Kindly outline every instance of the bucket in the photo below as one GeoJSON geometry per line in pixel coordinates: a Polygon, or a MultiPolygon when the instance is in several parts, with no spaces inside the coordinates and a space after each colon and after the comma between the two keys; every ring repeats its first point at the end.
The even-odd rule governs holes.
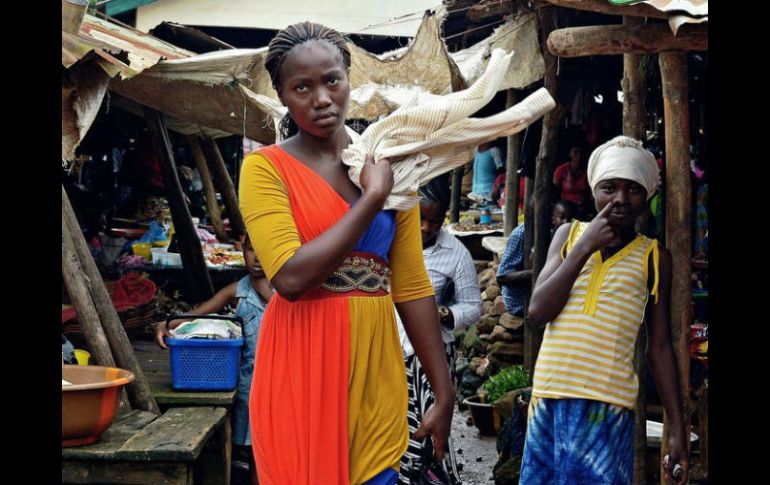
{"type": "Polygon", "coordinates": [[[151,243],[141,242],[136,242],[132,244],[132,252],[136,255],[142,256],[148,262],[152,260],[152,255],[151,251],[152,245],[151,243]]]}
{"type": "Polygon", "coordinates": [[[78,365],[85,366],[89,364],[90,357],[91,355],[88,351],[80,349],[75,349],[74,352],[78,365]]]}

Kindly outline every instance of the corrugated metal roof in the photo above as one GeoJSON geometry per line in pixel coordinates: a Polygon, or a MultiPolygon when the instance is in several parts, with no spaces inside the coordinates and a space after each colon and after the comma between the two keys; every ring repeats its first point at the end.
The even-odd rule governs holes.
{"type": "Polygon", "coordinates": [[[69,68],[85,58],[96,56],[100,58],[97,62],[111,77],[119,73],[122,79],[129,79],[164,59],[178,59],[194,56],[194,52],[183,49],[132,28],[94,16],[87,14],[77,35],[62,31],[62,66],[69,68]]]}

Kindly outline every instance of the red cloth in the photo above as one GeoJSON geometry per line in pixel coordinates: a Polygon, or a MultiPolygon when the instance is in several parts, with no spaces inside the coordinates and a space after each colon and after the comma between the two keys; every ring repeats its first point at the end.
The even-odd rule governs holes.
{"type": "MultiPolygon", "coordinates": [[[[494,183],[492,192],[499,190],[500,195],[497,202],[499,207],[503,208],[505,201],[505,180],[506,174],[502,173],[497,176],[494,183]]],[[[519,209],[523,209],[524,200],[525,194],[525,177],[520,175],[519,180],[519,209]]]]}
{"type": "Polygon", "coordinates": [[[570,161],[559,166],[554,172],[553,183],[559,187],[561,192],[559,196],[563,199],[568,200],[578,205],[580,205],[589,192],[589,188],[586,171],[581,169],[581,175],[576,179],[574,179],[570,169],[570,161]]]}
{"type": "MultiPolygon", "coordinates": [[[[108,291],[110,295],[113,305],[118,312],[128,310],[150,302],[154,299],[157,291],[156,285],[148,278],[146,274],[141,274],[137,272],[129,272],[115,283],[114,287],[108,287],[108,291]]],[[[77,318],[77,313],[74,307],[62,308],[62,324],[77,318]]]]}

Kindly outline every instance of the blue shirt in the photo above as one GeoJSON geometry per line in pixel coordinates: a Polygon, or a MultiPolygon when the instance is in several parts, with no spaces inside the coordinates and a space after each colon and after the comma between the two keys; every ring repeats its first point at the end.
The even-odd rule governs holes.
{"type": "Polygon", "coordinates": [[[250,276],[247,275],[237,282],[236,297],[238,301],[235,314],[243,319],[243,332],[244,344],[241,350],[241,356],[238,376],[236,397],[233,407],[233,443],[240,445],[251,445],[248,412],[249,395],[253,373],[257,339],[262,316],[266,307],[266,303],[252,286],[250,276]]]}
{"type": "Polygon", "coordinates": [[[489,198],[493,188],[494,182],[497,176],[497,169],[503,167],[504,163],[501,151],[496,147],[492,147],[483,152],[477,151],[474,156],[473,171],[472,192],[485,197],[489,198]]]}
{"type": "MultiPolygon", "coordinates": [[[[511,232],[502,258],[496,276],[501,276],[510,272],[523,270],[524,254],[524,223],[520,224],[511,232]]],[[[502,285],[501,291],[503,296],[506,309],[509,313],[522,318],[524,314],[525,284],[518,284],[513,286],[507,285],[502,285]]]]}

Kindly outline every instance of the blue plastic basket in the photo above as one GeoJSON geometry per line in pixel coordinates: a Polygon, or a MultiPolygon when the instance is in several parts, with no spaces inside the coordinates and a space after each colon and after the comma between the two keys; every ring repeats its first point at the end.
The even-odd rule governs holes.
{"type": "MultiPolygon", "coordinates": [[[[181,339],[167,338],[166,342],[170,349],[172,388],[176,390],[232,390],[236,387],[242,346],[244,342],[244,338],[230,339],[181,339]]],[[[169,316],[169,320],[183,317],[188,315],[169,316]]],[[[235,320],[229,316],[221,319],[235,320]]],[[[206,319],[214,316],[205,316],[206,319]]]]}

